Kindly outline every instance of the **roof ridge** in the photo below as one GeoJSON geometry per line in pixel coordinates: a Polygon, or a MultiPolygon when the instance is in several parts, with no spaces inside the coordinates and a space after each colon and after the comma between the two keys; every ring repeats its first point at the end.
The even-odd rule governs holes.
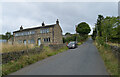
{"type": "Polygon", "coordinates": [[[13,33],[14,33],[23,31],[35,29],[42,28],[51,27],[56,25],[57,24],[52,24],[50,25],[40,26],[36,27],[23,29],[20,31],[21,30],[13,31],[13,33]]]}

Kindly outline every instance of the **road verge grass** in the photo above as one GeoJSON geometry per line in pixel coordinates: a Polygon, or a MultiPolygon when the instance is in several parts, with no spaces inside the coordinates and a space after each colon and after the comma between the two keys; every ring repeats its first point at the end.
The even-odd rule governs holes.
{"type": "Polygon", "coordinates": [[[2,76],[7,75],[16,71],[28,65],[32,64],[36,62],[44,59],[50,56],[52,56],[67,50],[69,49],[65,46],[57,50],[51,49],[50,47],[46,46],[44,46],[42,52],[38,54],[30,54],[21,56],[18,60],[14,61],[11,61],[6,64],[3,64],[2,67],[2,76]]]}
{"type": "Polygon", "coordinates": [[[1,43],[0,46],[0,53],[14,52],[14,51],[18,52],[23,50],[32,49],[34,48],[34,45],[32,44],[26,44],[28,45],[20,44],[12,44],[14,45],[7,43],[1,43]]]}
{"type": "Polygon", "coordinates": [[[118,69],[118,65],[119,67],[118,63],[118,59],[117,59],[108,45],[97,45],[99,44],[95,41],[94,43],[98,49],[99,52],[101,56],[104,61],[104,63],[106,67],[109,74],[114,77],[119,77],[120,75],[118,69]]]}

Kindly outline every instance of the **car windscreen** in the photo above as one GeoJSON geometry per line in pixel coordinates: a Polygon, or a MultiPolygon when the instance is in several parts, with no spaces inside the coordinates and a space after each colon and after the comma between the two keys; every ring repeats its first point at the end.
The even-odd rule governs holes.
{"type": "Polygon", "coordinates": [[[71,45],[76,43],[75,42],[71,42],[67,45],[71,45]]]}

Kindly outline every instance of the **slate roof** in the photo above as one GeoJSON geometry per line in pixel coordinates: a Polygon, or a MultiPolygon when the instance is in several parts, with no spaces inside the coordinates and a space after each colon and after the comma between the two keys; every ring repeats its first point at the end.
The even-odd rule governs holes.
{"type": "Polygon", "coordinates": [[[53,24],[51,25],[39,26],[40,27],[28,28],[24,29],[15,31],[13,33],[24,31],[32,30],[37,29],[50,27],[53,27],[57,24],[53,24]]]}

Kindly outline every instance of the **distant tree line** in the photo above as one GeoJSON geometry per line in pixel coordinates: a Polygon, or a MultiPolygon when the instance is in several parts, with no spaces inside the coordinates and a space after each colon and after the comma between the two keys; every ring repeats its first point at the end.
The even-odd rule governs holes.
{"type": "Polygon", "coordinates": [[[6,32],[5,35],[2,35],[4,34],[0,35],[0,39],[2,39],[9,40],[13,35],[12,36],[11,32],[6,32]]]}
{"type": "Polygon", "coordinates": [[[111,42],[116,43],[120,43],[120,17],[119,16],[117,17],[112,17],[108,16],[104,18],[102,15],[98,15],[97,24],[96,22],[95,26],[92,37],[94,40],[98,38],[103,40],[105,42],[111,42]]]}
{"type": "Polygon", "coordinates": [[[71,41],[76,41],[76,37],[77,38],[77,42],[80,42],[85,41],[88,36],[87,35],[83,37],[83,36],[78,35],[80,34],[72,34],[71,36],[64,38],[63,36],[63,43],[67,42],[67,43],[71,41]]]}

